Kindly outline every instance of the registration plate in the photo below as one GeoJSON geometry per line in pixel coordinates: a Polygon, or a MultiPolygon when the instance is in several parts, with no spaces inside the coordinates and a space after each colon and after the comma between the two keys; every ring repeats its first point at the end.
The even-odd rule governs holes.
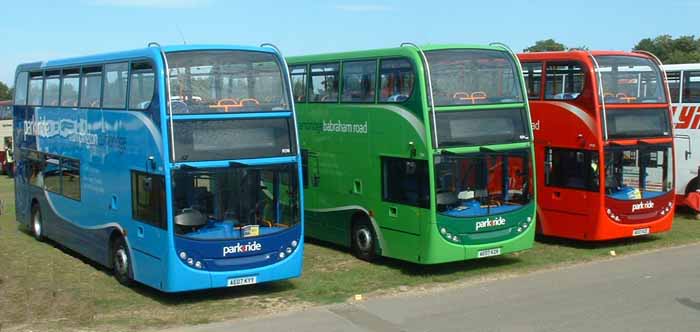
{"type": "Polygon", "coordinates": [[[243,277],[228,279],[227,286],[230,287],[240,286],[245,285],[256,284],[257,282],[257,277],[255,276],[249,276],[247,277],[243,277]]]}
{"type": "Polygon", "coordinates": [[[493,256],[497,256],[501,254],[501,248],[495,248],[491,249],[487,249],[478,251],[477,257],[480,258],[490,257],[493,256]]]}
{"type": "Polygon", "coordinates": [[[637,229],[633,230],[632,236],[636,236],[647,235],[650,233],[650,229],[648,228],[643,228],[641,229],[637,229]]]}

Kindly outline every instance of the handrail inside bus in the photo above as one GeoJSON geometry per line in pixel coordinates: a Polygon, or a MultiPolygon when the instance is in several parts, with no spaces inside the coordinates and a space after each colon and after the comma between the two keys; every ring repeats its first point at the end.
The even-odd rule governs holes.
{"type": "Polygon", "coordinates": [[[290,76],[289,67],[287,62],[280,49],[275,45],[271,43],[262,43],[259,47],[266,47],[274,49],[282,62],[283,67],[284,66],[283,70],[288,74],[284,76],[287,84],[287,89],[288,101],[290,109],[292,113],[292,119],[294,126],[297,150],[295,154],[298,155],[300,154],[299,150],[300,146],[297,123],[295,106],[293,94],[293,89],[290,76]]]}
{"type": "MultiPolygon", "coordinates": [[[[522,73],[522,67],[520,62],[516,54],[507,44],[500,42],[491,42],[488,46],[496,47],[500,47],[506,50],[512,57],[516,65],[519,72],[522,73]]],[[[518,77],[520,77],[520,83],[522,96],[527,108],[529,109],[528,94],[525,82],[522,74],[518,77]]],[[[532,131],[532,124],[531,115],[528,115],[528,121],[530,122],[528,126],[530,129],[529,133],[530,137],[534,138],[534,135],[532,131]]],[[[530,114],[529,110],[527,114],[530,114]]]]}
{"type": "Polygon", "coordinates": [[[432,116],[433,128],[434,144],[435,144],[434,148],[437,149],[439,144],[437,136],[435,107],[434,102],[434,98],[430,68],[427,58],[425,54],[421,48],[415,44],[411,42],[404,42],[399,45],[402,47],[408,46],[416,48],[420,54],[426,70],[428,87],[430,100],[430,104],[432,116]]]}
{"type": "Polygon", "coordinates": [[[598,84],[599,98],[601,103],[602,109],[602,119],[604,140],[607,142],[608,138],[607,114],[605,100],[603,85],[602,76],[599,65],[596,59],[592,54],[590,50],[585,50],[581,50],[587,52],[589,56],[592,60],[594,64],[597,77],[598,84]]]}
{"type": "Polygon", "coordinates": [[[175,151],[174,126],[172,108],[170,97],[170,88],[169,67],[166,55],[160,44],[156,42],[149,42],[147,47],[157,47],[159,50],[163,59],[165,68],[166,92],[166,104],[168,108],[169,117],[170,133],[170,143],[172,156],[171,157],[174,161],[176,157],[175,151]]]}

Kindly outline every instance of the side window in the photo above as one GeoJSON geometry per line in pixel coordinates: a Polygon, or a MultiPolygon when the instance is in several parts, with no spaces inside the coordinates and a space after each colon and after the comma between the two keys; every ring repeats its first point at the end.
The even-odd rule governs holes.
{"type": "Polygon", "coordinates": [[[539,99],[541,96],[542,70],[542,62],[531,62],[529,63],[522,63],[523,74],[528,95],[528,99],[539,99]]]}
{"type": "Polygon", "coordinates": [[[128,72],[128,63],[124,62],[125,63],[107,64],[104,67],[103,99],[102,108],[123,109],[126,107],[127,82],[128,72]]]}
{"type": "Polygon", "coordinates": [[[154,73],[151,63],[146,62],[131,63],[130,89],[129,98],[129,109],[143,110],[149,108],[154,94],[155,79],[154,78],[154,73]]]}
{"type": "Polygon", "coordinates": [[[26,168],[24,173],[27,175],[29,184],[39,187],[43,189],[44,185],[43,175],[45,162],[44,157],[41,153],[34,151],[23,151],[21,155],[25,157],[24,162],[26,168]]]}
{"type": "Polygon", "coordinates": [[[680,82],[681,72],[666,72],[667,80],[671,96],[671,103],[678,103],[680,96],[680,82]]]}
{"type": "Polygon", "coordinates": [[[597,191],[599,187],[599,162],[597,152],[593,151],[568,149],[550,148],[545,148],[545,184],[549,186],[593,191],[597,191]]]}
{"type": "Polygon", "coordinates": [[[54,156],[46,154],[44,157],[43,180],[44,188],[45,190],[61,194],[61,168],[60,161],[59,157],[54,156]]]}
{"type": "Polygon", "coordinates": [[[15,87],[14,104],[17,105],[27,105],[27,94],[28,76],[28,72],[20,72],[17,76],[15,83],[15,87]]]}
{"type": "Polygon", "coordinates": [[[132,171],[131,177],[132,181],[132,214],[134,219],[162,228],[166,228],[165,215],[165,204],[164,181],[163,176],[132,171]]]}
{"type": "Polygon", "coordinates": [[[427,161],[422,160],[382,157],[382,197],[384,201],[415,206],[425,208],[429,208],[429,187],[428,166],[427,161]]]}
{"type": "Polygon", "coordinates": [[[376,60],[371,61],[363,61],[343,62],[343,72],[342,70],[343,81],[342,90],[343,88],[342,99],[343,102],[374,102],[375,98],[376,82],[376,60]]]}
{"type": "Polygon", "coordinates": [[[102,79],[102,67],[88,67],[83,69],[81,78],[80,97],[80,107],[89,108],[99,108],[100,106],[101,87],[102,79]]]}
{"type": "Polygon", "coordinates": [[[31,73],[30,76],[29,88],[28,99],[28,105],[33,106],[40,106],[42,102],[43,88],[43,74],[39,72],[40,73],[31,73]]]}
{"type": "Polygon", "coordinates": [[[295,102],[306,102],[306,84],[307,80],[306,65],[302,65],[300,66],[292,66],[290,69],[290,73],[293,92],[295,102]]]}
{"type": "Polygon", "coordinates": [[[403,59],[392,59],[388,60],[382,60],[380,66],[380,91],[379,102],[402,102],[408,99],[412,93],[415,80],[415,76],[413,68],[409,60],[403,59]]]}
{"type": "Polygon", "coordinates": [[[80,173],[80,161],[75,159],[63,158],[61,159],[62,181],[62,194],[67,197],[76,200],[81,200],[80,173]]]}
{"type": "Polygon", "coordinates": [[[80,75],[79,69],[69,69],[63,71],[63,75],[61,81],[61,87],[60,106],[67,107],[78,107],[79,89],[79,85],[80,75]]]}
{"type": "Polygon", "coordinates": [[[308,188],[309,184],[308,178],[309,174],[308,167],[308,150],[306,149],[301,149],[301,156],[303,184],[303,188],[308,188]]]}
{"type": "Polygon", "coordinates": [[[683,77],[683,98],[682,103],[700,103],[700,71],[690,71],[692,72],[685,71],[683,77]]]}
{"type": "Polygon", "coordinates": [[[46,77],[44,81],[44,89],[43,106],[59,106],[59,95],[60,75],[60,71],[53,71],[51,72],[46,72],[46,77]]]}
{"type": "Polygon", "coordinates": [[[582,91],[584,86],[584,73],[581,66],[575,63],[548,63],[546,67],[546,80],[545,99],[556,100],[572,100],[578,98],[582,91]]]}
{"type": "Polygon", "coordinates": [[[311,65],[311,87],[309,94],[311,98],[310,101],[315,102],[338,102],[338,75],[339,67],[338,63],[328,63],[326,64],[321,64],[311,65]]]}

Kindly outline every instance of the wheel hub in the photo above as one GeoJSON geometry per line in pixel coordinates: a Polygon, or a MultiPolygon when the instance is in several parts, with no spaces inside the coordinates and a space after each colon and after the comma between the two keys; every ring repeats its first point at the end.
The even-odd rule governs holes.
{"type": "Polygon", "coordinates": [[[372,244],[372,235],[370,231],[366,228],[360,228],[357,232],[357,244],[358,248],[364,251],[366,251],[370,249],[372,244]]]}
{"type": "Polygon", "coordinates": [[[115,257],[114,262],[116,270],[119,274],[126,275],[128,270],[128,257],[124,248],[119,248],[115,253],[115,257]]]}

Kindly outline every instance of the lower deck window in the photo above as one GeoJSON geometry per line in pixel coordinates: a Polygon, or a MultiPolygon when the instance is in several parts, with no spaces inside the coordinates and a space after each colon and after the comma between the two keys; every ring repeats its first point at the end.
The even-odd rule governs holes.
{"type": "Polygon", "coordinates": [[[80,161],[76,159],[55,155],[42,153],[37,151],[23,150],[20,156],[20,163],[24,169],[25,179],[27,183],[40,188],[75,200],[81,200],[80,177],[80,161]]]}
{"type": "Polygon", "coordinates": [[[134,219],[162,228],[166,228],[165,215],[166,217],[165,209],[164,176],[133,171],[131,176],[132,186],[132,214],[134,219]]]}
{"type": "Polygon", "coordinates": [[[384,201],[420,207],[425,208],[429,208],[429,187],[428,166],[427,161],[410,159],[382,157],[382,194],[384,201]]]}
{"type": "Polygon", "coordinates": [[[597,151],[556,148],[545,148],[545,183],[547,186],[594,191],[599,191],[599,163],[597,151]]]}

